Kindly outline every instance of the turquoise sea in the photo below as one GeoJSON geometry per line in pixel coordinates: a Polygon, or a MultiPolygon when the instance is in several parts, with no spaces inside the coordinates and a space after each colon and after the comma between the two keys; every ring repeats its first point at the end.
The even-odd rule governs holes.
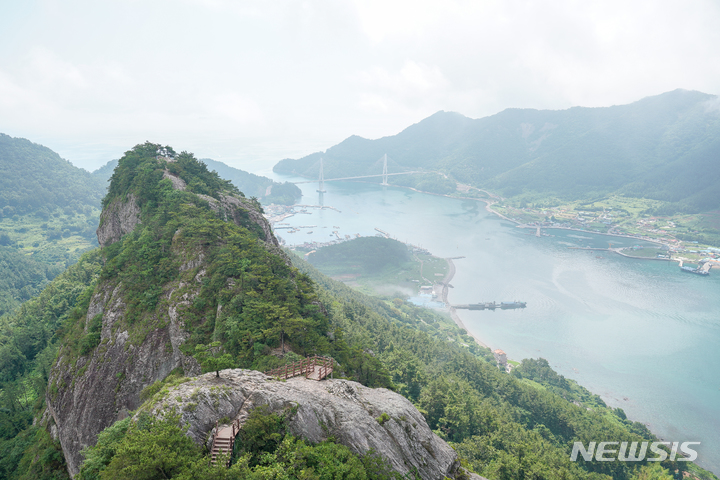
{"type": "MultiPolygon", "coordinates": [[[[605,247],[637,244],[637,240],[565,230],[545,230],[549,237],[536,238],[534,230],[522,229],[486,211],[484,203],[418,193],[406,189],[348,182],[326,183],[326,192],[320,200],[316,184],[303,184],[303,204],[323,204],[340,210],[314,210],[284,220],[291,226],[307,226],[292,235],[282,230],[275,231],[290,245],[312,240],[326,242],[337,225],[340,235],[375,235],[380,228],[400,240],[423,246],[439,257],[466,257],[455,261],[456,271],[449,297],[451,304],[518,300],[527,302],[527,309],[496,311],[458,311],[466,326],[489,346],[503,349],[511,359],[544,356],[559,373],[575,380],[603,398],[610,406],[623,408],[630,419],[645,423],[660,437],[668,441],[699,441],[699,464],[720,474],[720,270],[703,277],[681,272],[675,263],[625,258],[608,252],[569,249],[573,246],[605,247]]],[[[275,176],[283,182],[292,178],[275,176]]]]}

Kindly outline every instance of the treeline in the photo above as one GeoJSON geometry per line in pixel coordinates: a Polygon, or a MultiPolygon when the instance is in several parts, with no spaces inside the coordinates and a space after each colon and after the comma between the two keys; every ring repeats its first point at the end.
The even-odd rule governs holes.
{"type": "Polygon", "coordinates": [[[0,133],[0,207],[5,218],[39,211],[41,215],[43,211],[51,212],[55,209],[68,209],[68,214],[81,211],[86,206],[97,207],[104,193],[105,185],[89,173],[74,166],[49,149],[21,138],[15,138],[0,133]]]}
{"type": "MultiPolygon", "coordinates": [[[[570,461],[570,450],[574,441],[590,442],[599,439],[630,442],[656,439],[643,424],[626,420],[622,412],[606,408],[599,399],[556,374],[543,360],[527,360],[513,376],[498,370],[485,352],[475,354],[457,345],[433,338],[419,329],[417,323],[402,311],[383,301],[368,297],[324,276],[299,259],[294,260],[299,269],[310,276],[319,287],[319,299],[327,306],[331,322],[343,330],[347,342],[372,351],[387,369],[396,389],[411,400],[425,416],[431,428],[448,441],[476,472],[488,478],[508,479],[525,478],[559,479],[563,478],[622,479],[648,478],[651,468],[644,463],[570,461]],[[526,377],[533,382],[527,382],[518,377],[526,377]]],[[[663,462],[664,474],[680,480],[688,467],[685,462],[663,462]]],[[[715,478],[711,473],[702,473],[693,465],[693,474],[705,478],[715,478]]]]}
{"type": "MultiPolygon", "coordinates": [[[[0,316],[12,311],[22,303],[39,294],[46,285],[66,268],[65,262],[52,264],[36,260],[21,253],[15,249],[6,247],[0,247],[0,316]]],[[[0,235],[0,242],[3,236],[0,235]]]]}
{"type": "Polygon", "coordinates": [[[440,194],[450,194],[456,191],[457,185],[455,181],[440,174],[434,172],[430,172],[426,174],[414,174],[393,176],[390,182],[395,185],[409,187],[425,192],[440,194]]]}
{"type": "Polygon", "coordinates": [[[180,418],[173,414],[161,419],[141,413],[137,423],[132,423],[129,418],[118,422],[101,433],[96,444],[85,451],[86,459],[76,480],[136,480],[140,478],[153,478],[239,480],[298,479],[309,480],[340,479],[365,480],[421,480],[414,475],[402,476],[392,470],[384,459],[374,451],[362,456],[354,455],[348,447],[336,443],[331,439],[318,444],[309,444],[289,433],[286,422],[293,414],[292,408],[280,415],[272,413],[264,405],[252,409],[238,435],[235,451],[228,457],[220,457],[215,465],[210,464],[205,452],[186,436],[183,428],[178,425],[180,418]],[[232,461],[229,468],[222,463],[226,459],[232,461]]]}
{"type": "MultiPolygon", "coordinates": [[[[227,165],[221,162],[204,157],[200,162],[205,163],[209,171],[216,171],[221,178],[231,181],[235,187],[249,197],[257,197],[262,204],[268,204],[291,205],[299,201],[302,196],[301,190],[294,184],[287,182],[276,182],[269,178],[244,171],[227,165]],[[269,188],[271,194],[266,194],[269,188]]],[[[93,175],[105,181],[110,179],[119,160],[113,160],[93,172],[93,175]]]]}
{"type": "Polygon", "coordinates": [[[106,186],[87,172],[74,166],[49,149],[24,139],[0,134],[0,315],[11,311],[23,302],[38,294],[47,283],[72,263],[95,242],[95,231],[97,227],[100,202],[106,186]]]}

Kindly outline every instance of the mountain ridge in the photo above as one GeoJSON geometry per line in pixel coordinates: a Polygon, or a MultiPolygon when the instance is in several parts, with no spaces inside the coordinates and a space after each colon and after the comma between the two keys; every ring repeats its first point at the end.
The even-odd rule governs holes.
{"type": "MultiPolygon", "coordinates": [[[[294,203],[303,195],[298,187],[288,182],[282,183],[276,182],[269,178],[251,173],[228,165],[222,162],[207,158],[201,158],[200,161],[206,164],[209,169],[215,171],[223,178],[230,181],[241,191],[250,197],[257,197],[262,204],[276,203],[289,205],[294,203]]],[[[92,172],[93,176],[109,181],[119,160],[111,160],[101,167],[92,172]]]]}
{"type": "MultiPolygon", "coordinates": [[[[371,140],[353,136],[323,152],[317,152],[298,159],[283,159],[272,169],[278,173],[317,177],[320,156],[323,158],[325,178],[377,174],[382,171],[381,157],[387,152],[390,172],[416,170],[439,171],[460,182],[495,191],[509,197],[526,194],[549,195],[575,199],[617,193],[642,196],[667,202],[680,211],[705,211],[720,207],[720,166],[713,165],[712,159],[720,155],[720,109],[716,105],[718,97],[700,92],[679,89],[628,104],[608,107],[573,107],[565,110],[507,109],[488,117],[472,119],[457,113],[440,111],[392,136],[371,140]]],[[[390,183],[397,182],[400,177],[391,178],[390,183]]]]}

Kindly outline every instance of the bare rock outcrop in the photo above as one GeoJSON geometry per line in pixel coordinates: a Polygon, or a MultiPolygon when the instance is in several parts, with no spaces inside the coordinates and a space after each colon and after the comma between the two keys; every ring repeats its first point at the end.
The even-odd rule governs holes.
{"type": "Polygon", "coordinates": [[[163,173],[163,179],[169,179],[171,182],[175,190],[185,190],[187,185],[184,180],[177,175],[170,172],[169,170],[165,169],[163,173]]]}
{"type": "Polygon", "coordinates": [[[116,199],[104,208],[100,216],[100,224],[96,232],[100,246],[104,247],[120,240],[122,236],[133,231],[136,225],[140,223],[140,208],[138,204],[137,199],[133,194],[128,194],[124,202],[119,199],[116,199]]]}
{"type": "MultiPolygon", "coordinates": [[[[192,290],[171,302],[166,316],[143,329],[135,328],[132,339],[130,333],[122,327],[122,319],[126,312],[126,307],[121,294],[122,286],[106,283],[97,289],[90,302],[86,320],[86,326],[97,315],[102,315],[102,323],[100,345],[89,354],[73,358],[72,350],[66,346],[61,351],[51,373],[46,399],[49,411],[57,428],[57,436],[62,446],[70,474],[77,474],[83,459],[80,452],[86,446],[95,445],[99,432],[141,405],[140,394],[143,388],[166,377],[170,372],[179,367],[189,373],[199,373],[200,369],[196,361],[184,355],[179,348],[189,335],[181,327],[178,311],[191,302],[192,290]]],[[[167,297],[174,297],[172,291],[167,297]]]]}
{"type": "Polygon", "coordinates": [[[459,472],[460,468],[456,453],[451,447],[431,431],[424,418],[408,399],[386,389],[372,389],[352,381],[327,379],[320,382],[299,377],[284,381],[277,381],[257,371],[231,369],[220,372],[220,379],[213,373],[202,375],[172,388],[165,394],[159,394],[145,408],[156,414],[173,411],[181,414],[181,420],[189,425],[188,435],[201,445],[211,441],[215,421],[223,417],[244,419],[253,407],[266,404],[272,412],[281,413],[293,407],[297,408],[296,414],[290,416],[289,427],[292,433],[311,442],[320,442],[331,437],[350,448],[355,454],[364,454],[372,448],[389,461],[393,469],[403,473],[416,470],[423,479],[454,478],[459,472]],[[382,423],[378,420],[383,413],[387,415],[382,423]]]}
{"type": "Polygon", "coordinates": [[[272,229],[268,221],[248,199],[220,194],[220,201],[210,196],[200,194],[198,196],[208,202],[212,210],[222,214],[226,221],[233,221],[236,225],[255,230],[262,238],[267,245],[279,248],[279,244],[272,232],[272,229]]]}

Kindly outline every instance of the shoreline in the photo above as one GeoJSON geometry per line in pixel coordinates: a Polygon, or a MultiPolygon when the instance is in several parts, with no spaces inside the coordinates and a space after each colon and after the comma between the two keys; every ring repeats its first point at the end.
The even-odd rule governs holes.
{"type": "Polygon", "coordinates": [[[445,258],[444,260],[448,263],[449,270],[442,282],[443,286],[442,295],[442,299],[453,320],[458,327],[462,329],[482,347],[489,348],[489,346],[467,328],[457,314],[455,308],[451,306],[448,300],[449,288],[449,284],[455,274],[456,269],[455,268],[454,263],[451,258],[445,258]]]}
{"type": "MultiPolygon", "coordinates": [[[[512,219],[490,208],[497,200],[459,196],[450,194],[444,194],[419,190],[413,187],[397,185],[389,185],[390,187],[407,189],[419,193],[446,197],[461,200],[471,200],[485,203],[485,209],[489,212],[503,219],[516,224],[520,228],[537,228],[512,219]]],[[[555,226],[551,227],[540,227],[547,229],[571,230],[590,234],[607,236],[640,240],[660,245],[671,246],[670,244],[662,241],[625,234],[607,233],[591,231],[570,227],[564,227],[555,226]]],[[[462,186],[482,192],[491,197],[499,198],[504,201],[504,198],[473,186],[456,182],[458,187],[462,186]]],[[[381,186],[382,185],[372,182],[357,180],[349,180],[349,182],[369,184],[381,186]]],[[[301,178],[308,178],[297,174],[280,174],[283,175],[295,175],[301,178]]],[[[643,258],[641,257],[630,257],[633,258],[643,258]]]]}
{"type": "MultiPolygon", "coordinates": [[[[449,294],[449,286],[457,273],[457,268],[461,268],[454,265],[454,261],[445,258],[448,265],[453,264],[443,280],[442,293],[442,299],[447,305],[446,309],[457,326],[465,330],[470,337],[479,345],[486,348],[491,348],[476,335],[475,335],[466,327],[454,308],[447,302],[449,294]]],[[[628,394],[620,385],[612,384],[612,388],[606,391],[594,384],[593,393],[600,392],[603,399],[607,402],[609,406],[627,408],[623,400],[623,393],[628,394]]],[[[595,235],[625,237],[639,240],[643,240],[633,236],[592,232],[574,228],[562,227],[545,227],[548,228],[557,228],[563,230],[571,230],[584,233],[591,233],[595,235]]],[[[491,207],[495,202],[491,199],[488,201],[481,199],[473,199],[476,200],[482,200],[486,205],[486,210],[519,226],[520,222],[512,220],[492,210],[491,207]]],[[[583,377],[577,376],[568,376],[568,378],[575,378],[577,383],[581,385],[587,385],[588,379],[587,372],[583,371],[583,377]]],[[[642,419],[643,423],[648,422],[648,417],[635,412],[632,416],[628,413],[628,417],[634,420],[642,419]]],[[[436,195],[465,200],[465,198],[448,195],[444,195],[434,194],[436,195]]],[[[652,432],[657,432],[660,425],[656,424],[652,427],[652,432]]],[[[482,322],[477,325],[479,328],[478,334],[482,334],[482,322]]],[[[616,251],[620,255],[629,258],[634,257],[616,251]]],[[[653,258],[645,258],[641,257],[637,260],[656,260],[653,258]]],[[[648,243],[661,244],[661,242],[653,241],[648,241],[648,243]]],[[[499,345],[490,349],[504,347],[499,345]]],[[[563,368],[568,368],[568,365],[562,365],[563,368]]],[[[419,193],[427,193],[412,189],[419,193]]],[[[559,372],[557,365],[554,369],[559,372]]],[[[526,225],[525,228],[533,228],[526,225]]],[[[718,270],[720,270],[720,265],[717,266],[718,270]]]]}

